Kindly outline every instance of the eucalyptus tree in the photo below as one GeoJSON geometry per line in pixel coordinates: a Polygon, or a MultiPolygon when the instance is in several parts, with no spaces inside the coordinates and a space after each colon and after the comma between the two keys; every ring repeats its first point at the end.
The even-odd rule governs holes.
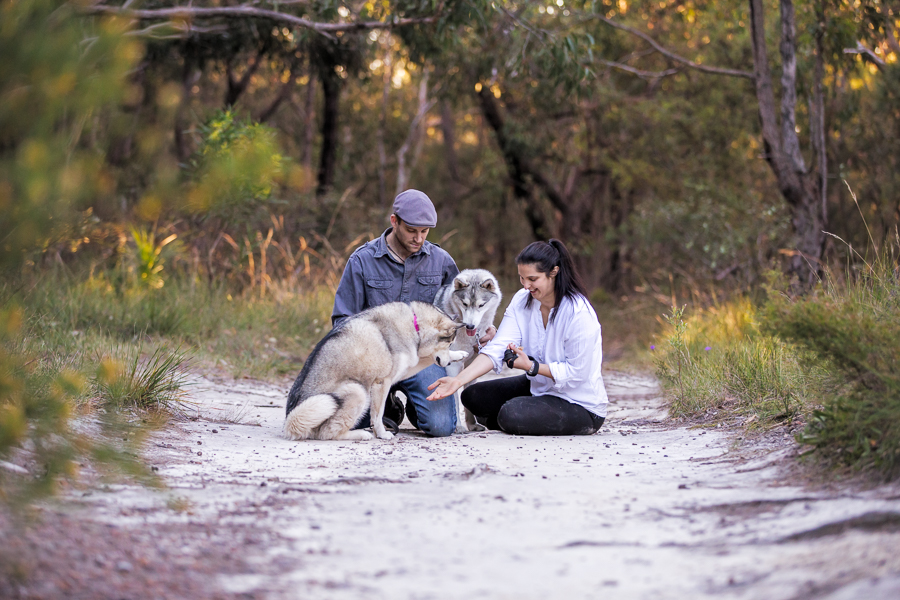
{"type": "MultiPolygon", "coordinates": [[[[105,2],[90,5],[86,11],[97,14],[113,14],[132,19],[138,24],[137,32],[149,38],[159,38],[155,45],[179,53],[183,67],[183,97],[188,98],[198,79],[197,70],[212,61],[223,63],[227,82],[224,103],[226,107],[236,103],[266,58],[278,58],[286,67],[287,75],[285,84],[259,116],[267,118],[290,93],[299,57],[307,56],[309,85],[319,80],[323,91],[323,107],[321,123],[321,144],[316,188],[319,195],[326,193],[334,183],[336,154],[338,146],[339,101],[344,79],[360,68],[367,43],[366,32],[421,26],[433,27],[454,16],[465,3],[459,2],[346,2],[331,0],[315,0],[308,2],[255,2],[242,4],[149,2],[136,9],[131,3],[105,2]],[[242,57],[246,62],[240,77],[236,76],[235,61],[242,57]]],[[[182,138],[185,124],[180,117],[176,122],[176,145],[181,160],[189,153],[182,138]]]]}
{"type": "MultiPolygon", "coordinates": [[[[834,73],[847,67],[846,52],[859,54],[883,71],[893,64],[883,58],[897,43],[893,31],[897,15],[876,2],[852,5],[824,0],[803,6],[799,17],[791,0],[707,4],[681,1],[555,2],[498,2],[488,20],[473,24],[468,49],[442,49],[433,60],[457,63],[469,78],[485,121],[493,130],[507,168],[510,188],[522,203],[535,236],[566,235],[571,241],[584,240],[586,256],[600,229],[589,227],[597,205],[616,206],[616,196],[628,196],[626,178],[613,176],[603,187],[609,196],[601,202],[583,201],[580,196],[598,196],[597,192],[579,191],[579,184],[592,180],[596,186],[607,176],[594,164],[583,162],[577,144],[563,142],[567,129],[555,116],[575,115],[612,91],[636,98],[654,96],[662,106],[681,84],[666,81],[702,78],[710,99],[723,86],[744,96],[744,103],[755,107],[759,146],[787,214],[793,236],[781,254],[788,257],[788,270],[803,288],[815,281],[821,271],[828,222],[829,130],[825,101],[827,85],[838,85],[834,73]],[[537,116],[554,121],[555,127],[540,140],[537,116]],[[699,27],[705,16],[724,13],[725,22],[699,27]],[[551,110],[541,111],[541,96],[552,98],[551,110]],[[626,75],[648,83],[644,87],[622,80],[626,75]],[[522,78],[532,81],[532,90],[515,85],[522,78]],[[865,42],[875,37],[881,45],[870,51],[865,42]],[[772,60],[770,47],[777,45],[779,61],[772,60]],[[777,5],[778,19],[765,18],[777,5]],[[565,148],[554,159],[548,149],[565,148]]],[[[630,210],[628,202],[618,202],[618,210],[607,210],[605,227],[615,229],[621,222],[612,213],[630,210]]],[[[614,172],[621,166],[607,159],[605,168],[614,172]]],[[[715,130],[713,114],[702,125],[715,130]]]]}

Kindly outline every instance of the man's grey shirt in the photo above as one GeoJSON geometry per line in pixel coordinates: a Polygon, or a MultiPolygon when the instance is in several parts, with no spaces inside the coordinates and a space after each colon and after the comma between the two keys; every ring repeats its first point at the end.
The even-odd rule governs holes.
{"type": "Polygon", "coordinates": [[[438,245],[425,241],[421,249],[407,258],[402,264],[393,259],[389,254],[386,238],[393,228],[388,228],[380,237],[361,246],[349,258],[342,275],[336,294],[331,323],[336,326],[345,319],[371,307],[397,301],[404,302],[419,301],[431,304],[441,286],[450,283],[460,271],[451,256],[438,245]]]}

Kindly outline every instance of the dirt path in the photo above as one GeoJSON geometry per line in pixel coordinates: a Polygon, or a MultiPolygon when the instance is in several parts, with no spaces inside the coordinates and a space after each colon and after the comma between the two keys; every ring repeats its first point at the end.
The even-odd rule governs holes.
{"type": "Polygon", "coordinates": [[[170,486],[162,493],[123,485],[82,498],[94,519],[119,530],[160,533],[156,542],[171,559],[209,555],[209,593],[275,599],[632,598],[887,599],[900,598],[900,489],[808,491],[785,480],[792,443],[746,448],[723,431],[667,427],[652,379],[613,373],[607,375],[612,411],[601,432],[591,437],[531,438],[488,432],[429,440],[409,430],[390,442],[291,442],[279,437],[286,388],[258,383],[199,381],[193,395],[200,420],[174,425],[154,439],[147,456],[170,486]],[[182,532],[177,542],[169,542],[173,530],[182,532]]]}

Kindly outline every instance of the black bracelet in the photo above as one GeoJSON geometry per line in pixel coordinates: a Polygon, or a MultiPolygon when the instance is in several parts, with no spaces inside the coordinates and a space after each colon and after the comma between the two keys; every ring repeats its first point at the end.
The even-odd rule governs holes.
{"type": "Polygon", "coordinates": [[[527,356],[532,362],[532,367],[526,373],[528,376],[533,377],[537,375],[540,367],[540,363],[531,356],[527,356]]]}

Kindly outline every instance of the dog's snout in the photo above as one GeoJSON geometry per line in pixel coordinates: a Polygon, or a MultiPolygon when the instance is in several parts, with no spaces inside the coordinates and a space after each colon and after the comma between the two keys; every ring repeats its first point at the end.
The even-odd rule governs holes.
{"type": "Polygon", "coordinates": [[[440,356],[436,356],[435,359],[435,363],[439,366],[443,366],[441,362],[441,360],[440,356]]]}

